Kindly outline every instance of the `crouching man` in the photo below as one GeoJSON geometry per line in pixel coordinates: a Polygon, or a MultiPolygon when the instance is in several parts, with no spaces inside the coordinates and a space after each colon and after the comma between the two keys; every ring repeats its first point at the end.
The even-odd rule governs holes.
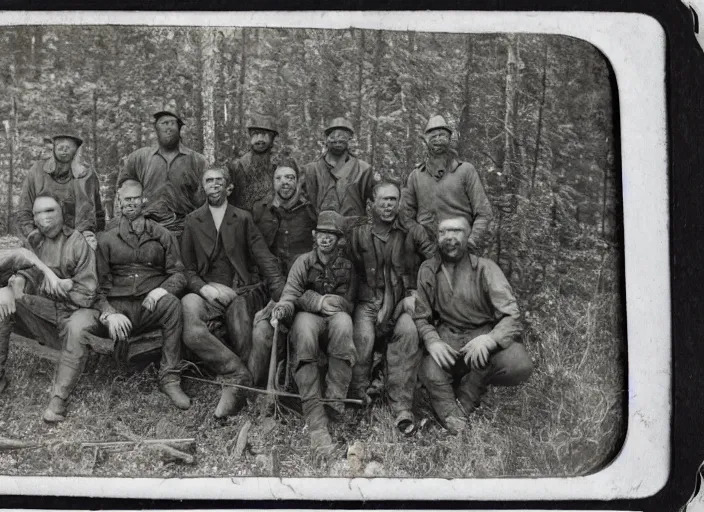
{"type": "MultiPolygon", "coordinates": [[[[170,231],[153,220],[144,218],[142,211],[145,201],[141,182],[126,178],[118,187],[118,201],[122,215],[117,224],[98,236],[98,269],[100,285],[95,308],[99,311],[99,322],[93,325],[90,331],[99,336],[108,336],[117,343],[126,344],[130,336],[160,328],[164,334],[159,374],[159,387],[170,399],[175,406],[184,410],[190,408],[190,399],[181,389],[179,364],[181,360],[181,343],[183,324],[181,304],[177,296],[185,289],[186,280],[176,240],[170,231]]],[[[83,360],[85,353],[85,346],[75,343],[68,343],[66,350],[74,360],[83,360]]]]}
{"type": "Polygon", "coordinates": [[[478,257],[468,251],[468,242],[471,229],[465,217],[443,219],[438,226],[439,254],[421,264],[418,276],[418,295],[414,320],[428,353],[423,358],[420,377],[427,390],[434,410],[449,431],[457,433],[466,427],[466,416],[477,407],[488,385],[513,386],[525,381],[532,373],[532,363],[522,343],[513,340],[520,332],[519,310],[510,285],[499,267],[489,259],[478,257]],[[433,323],[433,318],[438,318],[437,328],[433,323]]]}
{"type": "MultiPolygon", "coordinates": [[[[80,344],[81,335],[95,322],[96,312],[90,308],[94,302],[98,285],[95,254],[82,234],[64,224],[63,213],[59,198],[50,191],[38,193],[33,202],[33,216],[39,235],[34,237],[32,248],[36,255],[59,279],[58,283],[38,266],[17,272],[9,279],[15,311],[0,317],[0,353],[6,354],[11,332],[15,331],[29,336],[56,349],[64,347],[57,366],[49,405],[43,414],[43,419],[49,423],[64,420],[65,403],[76,381],[72,376],[83,369],[67,348],[80,344]]],[[[3,288],[1,303],[10,300],[8,288],[3,288]]]]}
{"type": "MultiPolygon", "coordinates": [[[[253,380],[250,369],[258,353],[252,350],[252,330],[254,315],[266,305],[269,296],[278,301],[285,283],[277,259],[270,252],[264,239],[249,213],[229,204],[226,199],[233,189],[227,169],[210,169],[203,174],[203,186],[207,199],[206,204],[187,216],[181,241],[182,254],[190,293],[182,299],[184,318],[183,342],[213,371],[220,377],[245,386],[252,386],[253,380]],[[260,282],[250,270],[256,265],[267,282],[260,282]],[[214,330],[224,323],[224,329],[214,330]]],[[[221,418],[235,414],[244,403],[244,395],[232,386],[224,386],[214,417],[221,418]]]]}
{"type": "Polygon", "coordinates": [[[344,404],[340,402],[320,402],[323,396],[328,399],[344,399],[347,395],[356,355],[353,339],[353,326],[351,316],[357,281],[351,262],[338,254],[338,243],[342,233],[340,225],[343,218],[335,212],[323,211],[319,215],[314,236],[316,249],[300,256],[292,265],[281,299],[272,312],[272,321],[285,321],[293,318],[291,333],[294,378],[302,401],[303,411],[311,436],[311,446],[317,456],[331,455],[335,448],[328,430],[328,413],[334,421],[344,412],[344,404]],[[324,386],[321,385],[318,361],[322,354],[327,355],[327,373],[324,386]]]}

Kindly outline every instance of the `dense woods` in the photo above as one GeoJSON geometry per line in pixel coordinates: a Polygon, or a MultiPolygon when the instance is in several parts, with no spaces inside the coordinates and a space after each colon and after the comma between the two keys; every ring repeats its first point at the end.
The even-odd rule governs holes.
{"type": "Polygon", "coordinates": [[[281,128],[277,146],[303,164],[321,154],[324,124],[334,116],[348,116],[357,130],[352,149],[379,173],[404,179],[425,154],[420,134],[429,116],[442,113],[455,130],[453,144],[462,159],[472,162],[481,174],[494,209],[493,237],[485,253],[499,263],[516,290],[527,325],[526,343],[537,361],[536,396],[552,393],[556,376],[572,368],[581,382],[609,392],[610,434],[615,440],[621,433],[623,313],[621,287],[620,177],[618,171],[618,134],[614,134],[615,100],[607,60],[589,43],[568,37],[518,34],[452,34],[350,30],[234,28],[71,27],[31,26],[0,28],[0,71],[0,119],[5,127],[0,137],[0,231],[6,231],[23,178],[32,161],[51,149],[44,139],[58,123],[71,122],[86,139],[80,156],[99,173],[105,205],[111,211],[115,178],[126,154],[153,141],[152,114],[171,98],[175,99],[187,124],[183,132],[185,145],[204,153],[211,163],[220,163],[247,150],[246,119],[255,112],[275,116],[281,128]],[[586,372],[593,358],[598,361],[597,372],[586,372]]]}

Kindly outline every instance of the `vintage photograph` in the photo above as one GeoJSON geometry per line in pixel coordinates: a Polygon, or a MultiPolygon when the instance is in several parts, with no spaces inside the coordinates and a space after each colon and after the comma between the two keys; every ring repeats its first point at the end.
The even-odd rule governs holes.
{"type": "Polygon", "coordinates": [[[0,122],[0,474],[19,476],[200,477],[387,477],[408,478],[571,477],[591,474],[609,465],[624,444],[628,410],[623,214],[617,81],[606,56],[588,41],[562,35],[514,33],[454,33],[360,29],[21,25],[0,27],[0,122]]]}

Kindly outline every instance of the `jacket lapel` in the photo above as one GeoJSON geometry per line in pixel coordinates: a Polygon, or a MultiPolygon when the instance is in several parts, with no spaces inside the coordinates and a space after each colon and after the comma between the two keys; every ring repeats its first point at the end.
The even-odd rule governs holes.
{"type": "Polygon", "coordinates": [[[248,249],[248,240],[245,239],[242,222],[238,217],[235,208],[229,203],[221,226],[221,234],[223,247],[228,257],[236,272],[244,282],[248,273],[244,267],[245,263],[242,259],[244,254],[248,249]]]}
{"type": "Polygon", "coordinates": [[[211,215],[207,203],[197,210],[196,217],[199,222],[198,227],[198,239],[206,255],[210,256],[214,250],[217,238],[217,232],[211,215]]]}

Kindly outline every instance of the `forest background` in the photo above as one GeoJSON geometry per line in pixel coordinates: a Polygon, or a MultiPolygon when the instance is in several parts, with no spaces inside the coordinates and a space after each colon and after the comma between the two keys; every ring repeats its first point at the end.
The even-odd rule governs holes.
{"type": "MultiPolygon", "coordinates": [[[[520,34],[459,34],[313,29],[25,26],[0,28],[0,112],[0,230],[7,234],[23,178],[35,159],[51,154],[46,139],[60,125],[70,123],[84,136],[81,158],[98,172],[104,204],[111,214],[117,174],[129,152],[154,142],[152,113],[174,98],[184,119],[183,142],[217,164],[248,151],[247,120],[254,114],[274,115],[279,125],[278,148],[305,164],[321,154],[325,123],[337,115],[349,118],[357,130],[352,149],[381,174],[403,179],[424,156],[421,132],[429,116],[442,113],[454,129],[453,144],[461,158],[476,165],[496,214],[486,255],[498,262],[517,292],[525,326],[524,341],[537,367],[529,382],[518,389],[493,389],[462,441],[444,437],[436,424],[399,443],[386,429],[384,413],[375,413],[340,436],[350,442],[356,435],[368,440],[370,460],[381,464],[383,474],[402,476],[576,475],[595,470],[616,454],[625,431],[625,329],[618,136],[613,130],[618,111],[612,74],[605,56],[587,42],[567,37],[520,34]]],[[[236,464],[227,459],[242,418],[236,418],[213,432],[196,469],[153,465],[148,458],[115,456],[111,462],[86,466],[80,453],[0,459],[1,472],[172,475],[258,474],[255,453],[236,464]]],[[[144,387],[142,373],[119,374],[117,367],[95,372],[95,384],[84,378],[77,394],[88,416],[102,418],[95,408],[125,409],[121,427],[145,435],[160,429],[155,420],[130,411],[156,406],[152,386],[144,387]],[[98,388],[111,378],[107,397],[98,388]]],[[[19,436],[52,433],[29,412],[45,403],[40,390],[28,395],[0,396],[0,431],[19,436]]],[[[294,448],[277,452],[281,475],[349,474],[349,466],[317,469],[294,448]]],[[[204,405],[181,415],[163,412],[182,433],[202,432],[212,419],[205,412],[218,393],[202,390],[204,405]]],[[[21,378],[36,382],[37,371],[50,380],[51,372],[18,347],[11,354],[21,378]]],[[[306,446],[299,428],[277,428],[264,445],[306,446]]],[[[90,433],[78,422],[52,434],[76,440],[90,433]]],[[[421,394],[418,408],[431,416],[421,394]]],[[[96,432],[113,431],[104,424],[96,432]]]]}

